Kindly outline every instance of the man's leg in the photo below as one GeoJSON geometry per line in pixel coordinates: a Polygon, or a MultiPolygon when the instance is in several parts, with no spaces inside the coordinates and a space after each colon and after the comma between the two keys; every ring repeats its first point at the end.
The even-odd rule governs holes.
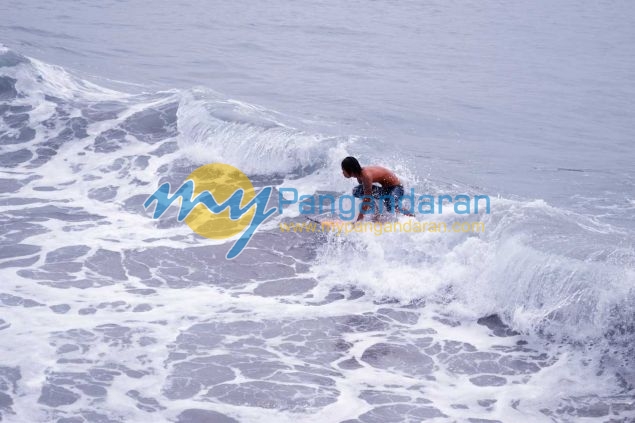
{"type": "Polygon", "coordinates": [[[398,201],[401,196],[403,196],[403,188],[400,186],[393,186],[395,187],[385,188],[383,192],[382,198],[387,211],[390,213],[398,211],[398,201]]]}
{"type": "MultiPolygon", "coordinates": [[[[356,198],[360,198],[364,197],[363,186],[360,184],[353,188],[352,195],[356,198]]],[[[372,185],[372,194],[373,198],[378,199],[382,196],[382,188],[376,185],[372,185]]],[[[379,212],[378,210],[378,206],[377,202],[374,202],[373,206],[375,216],[377,216],[379,212]]]]}
{"type": "MultiPolygon", "coordinates": [[[[382,190],[380,186],[374,185],[373,184],[372,189],[372,195],[375,199],[379,199],[382,195],[384,195],[382,190]]],[[[364,194],[363,187],[361,184],[353,188],[352,193],[353,196],[357,198],[361,198],[364,194]]]]}
{"type": "MultiPolygon", "coordinates": [[[[400,209],[399,205],[403,196],[404,196],[404,190],[403,186],[399,185],[395,187],[394,187],[391,193],[394,199],[395,208],[396,212],[401,213],[408,216],[413,216],[415,215],[409,212],[410,211],[405,211],[400,209]]],[[[411,205],[411,210],[410,208],[411,211],[414,205],[411,205]]]]}

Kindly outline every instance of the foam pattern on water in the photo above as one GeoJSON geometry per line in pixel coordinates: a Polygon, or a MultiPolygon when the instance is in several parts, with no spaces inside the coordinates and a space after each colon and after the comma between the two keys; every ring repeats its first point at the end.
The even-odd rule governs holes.
{"type": "MultiPolygon", "coordinates": [[[[325,189],[340,194],[351,188],[340,175],[338,160],[364,142],[354,137],[330,137],[298,129],[274,112],[225,98],[205,88],[131,95],[102,88],[5,48],[0,53],[0,186],[1,192],[0,287],[0,419],[8,421],[103,422],[164,421],[188,422],[283,421],[383,422],[414,421],[626,421],[635,415],[628,358],[633,344],[633,251],[626,235],[596,219],[563,211],[540,201],[493,200],[491,215],[480,215],[488,231],[481,235],[387,234],[352,234],[348,236],[278,232],[278,216],[255,235],[247,250],[233,261],[224,260],[228,244],[201,239],[175,220],[175,209],[156,222],[141,204],[161,182],[179,183],[197,166],[215,160],[230,162],[254,177],[255,184],[291,185],[312,193],[325,189]]],[[[408,182],[419,190],[438,191],[448,188],[433,180],[419,181],[402,168],[408,182]]],[[[462,220],[451,212],[430,218],[449,223],[462,220]]],[[[373,158],[391,166],[404,166],[379,154],[373,158]]]]}

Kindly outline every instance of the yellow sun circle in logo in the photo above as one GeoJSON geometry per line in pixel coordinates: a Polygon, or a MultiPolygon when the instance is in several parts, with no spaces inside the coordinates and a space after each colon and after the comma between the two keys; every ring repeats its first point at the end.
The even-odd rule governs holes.
{"type": "MultiPolygon", "coordinates": [[[[217,205],[223,204],[239,189],[243,190],[242,200],[240,202],[240,209],[244,208],[255,196],[255,190],[248,177],[238,169],[230,165],[219,163],[215,163],[198,167],[187,177],[194,182],[194,188],[193,199],[204,191],[210,191],[217,205]]],[[[184,220],[193,231],[204,237],[214,239],[223,239],[231,237],[243,231],[251,222],[255,212],[253,206],[236,220],[231,219],[230,210],[236,206],[226,207],[221,213],[213,213],[203,204],[197,204],[184,220]]]]}

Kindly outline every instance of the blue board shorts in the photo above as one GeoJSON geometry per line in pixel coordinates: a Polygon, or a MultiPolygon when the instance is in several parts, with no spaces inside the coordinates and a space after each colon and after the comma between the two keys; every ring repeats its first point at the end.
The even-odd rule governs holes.
{"type": "MultiPolygon", "coordinates": [[[[393,206],[399,207],[399,201],[404,194],[404,189],[402,185],[397,185],[389,187],[384,187],[376,185],[372,185],[372,196],[376,199],[382,199],[386,210],[389,212],[393,212],[393,206]]],[[[353,196],[357,198],[362,198],[364,195],[363,187],[361,184],[352,189],[353,196]]]]}

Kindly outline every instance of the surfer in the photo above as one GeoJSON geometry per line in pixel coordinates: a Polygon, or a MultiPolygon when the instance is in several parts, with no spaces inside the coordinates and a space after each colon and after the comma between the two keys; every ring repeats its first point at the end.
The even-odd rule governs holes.
{"type": "MultiPolygon", "coordinates": [[[[355,177],[360,185],[356,186],[352,192],[354,197],[359,198],[363,198],[363,203],[356,221],[362,220],[364,216],[371,206],[370,202],[372,197],[376,199],[382,199],[387,211],[392,212],[394,205],[395,212],[400,212],[407,215],[412,215],[399,209],[399,201],[404,194],[404,189],[398,177],[390,170],[380,166],[367,166],[362,168],[357,159],[349,156],[344,159],[341,163],[343,174],[346,178],[355,177]],[[375,182],[382,186],[374,185],[375,182]]],[[[374,206],[375,216],[376,218],[380,212],[374,206]]]]}

